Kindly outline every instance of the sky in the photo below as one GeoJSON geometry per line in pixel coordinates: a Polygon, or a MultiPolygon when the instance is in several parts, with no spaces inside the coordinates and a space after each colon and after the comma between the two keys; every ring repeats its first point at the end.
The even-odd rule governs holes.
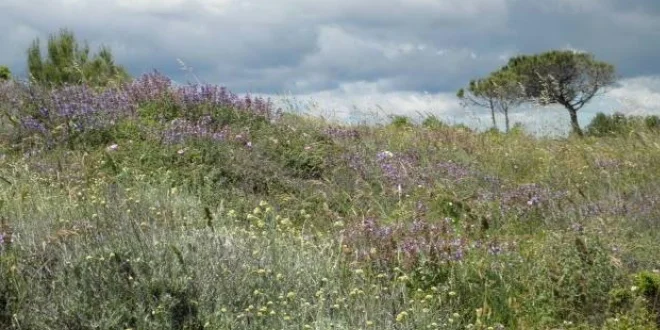
{"type": "MultiPolygon", "coordinates": [[[[111,47],[117,62],[125,66],[135,76],[156,69],[178,82],[197,81],[226,86],[234,92],[269,96],[290,111],[305,112],[350,122],[367,121],[395,114],[418,118],[432,114],[446,121],[484,127],[489,124],[488,110],[460,107],[454,93],[471,79],[484,76],[502,66],[513,55],[537,53],[553,49],[571,49],[593,53],[597,59],[615,64],[620,81],[579,112],[583,127],[596,112],[636,114],[660,114],[660,0],[250,0],[0,0],[0,64],[8,65],[17,75],[26,75],[26,50],[35,38],[45,39],[63,27],[73,30],[79,40],[88,40],[93,49],[102,44],[111,47]]],[[[561,130],[570,126],[567,111],[557,107],[523,107],[512,112],[512,121],[522,123],[532,130],[561,130]]]]}

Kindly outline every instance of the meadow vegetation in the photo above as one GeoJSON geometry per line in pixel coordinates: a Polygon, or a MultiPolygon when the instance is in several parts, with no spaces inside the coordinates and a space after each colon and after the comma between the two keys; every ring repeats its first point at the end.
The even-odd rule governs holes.
{"type": "Polygon", "coordinates": [[[628,120],[624,131],[608,120],[593,121],[584,137],[548,138],[528,135],[522,130],[477,132],[445,124],[434,116],[417,125],[401,116],[384,125],[350,126],[279,111],[268,100],[238,95],[215,85],[174,86],[168,78],[156,72],[96,89],[83,84],[46,85],[8,80],[0,85],[0,329],[603,329],[656,329],[660,323],[660,192],[660,135],[651,120],[628,120]]]}

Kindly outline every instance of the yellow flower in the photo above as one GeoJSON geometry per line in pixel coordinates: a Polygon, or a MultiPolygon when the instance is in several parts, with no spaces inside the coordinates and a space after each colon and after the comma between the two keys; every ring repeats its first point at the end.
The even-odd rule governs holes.
{"type": "Polygon", "coordinates": [[[404,311],[400,312],[396,317],[396,321],[398,322],[401,322],[407,317],[408,313],[404,311]]]}

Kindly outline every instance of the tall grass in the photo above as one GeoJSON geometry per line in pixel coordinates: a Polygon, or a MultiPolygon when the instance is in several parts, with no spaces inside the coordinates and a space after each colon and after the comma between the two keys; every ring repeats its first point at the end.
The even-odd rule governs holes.
{"type": "Polygon", "coordinates": [[[433,120],[419,126],[398,117],[391,126],[340,126],[312,118],[276,113],[267,102],[237,97],[220,88],[173,89],[162,76],[147,76],[139,83],[109,91],[59,90],[33,92],[25,86],[4,84],[0,98],[3,115],[0,156],[0,329],[657,329],[660,301],[659,216],[660,136],[648,130],[624,136],[553,139],[534,137],[520,131],[476,133],[433,120]],[[108,113],[107,100],[124,100],[124,106],[108,113]],[[73,91],[77,98],[60,97],[73,91]]]}

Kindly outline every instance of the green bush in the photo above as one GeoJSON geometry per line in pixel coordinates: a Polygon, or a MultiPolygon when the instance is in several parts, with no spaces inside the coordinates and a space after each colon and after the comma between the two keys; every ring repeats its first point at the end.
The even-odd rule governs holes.
{"type": "Polygon", "coordinates": [[[440,119],[433,115],[432,115],[428,117],[422,122],[422,126],[431,129],[436,129],[446,127],[448,126],[442,121],[440,119]]]}
{"type": "Polygon", "coordinates": [[[6,66],[0,66],[0,81],[6,80],[10,80],[12,76],[11,73],[10,69],[6,66]]]}
{"type": "Polygon", "coordinates": [[[613,136],[629,134],[634,131],[639,130],[645,130],[654,131],[660,129],[660,117],[655,115],[647,116],[626,116],[621,113],[615,113],[611,115],[607,115],[603,113],[598,113],[587,127],[587,134],[591,136],[601,137],[606,136],[613,136]]]}
{"type": "Polygon", "coordinates": [[[405,117],[407,116],[395,115],[397,116],[392,116],[391,119],[390,125],[396,128],[399,128],[412,127],[413,125],[410,119],[411,118],[405,117]]]}
{"type": "Polygon", "coordinates": [[[603,113],[598,113],[587,127],[587,134],[591,136],[597,136],[618,135],[629,131],[629,124],[627,119],[624,115],[620,113],[616,113],[612,115],[607,115],[603,113]]]}

